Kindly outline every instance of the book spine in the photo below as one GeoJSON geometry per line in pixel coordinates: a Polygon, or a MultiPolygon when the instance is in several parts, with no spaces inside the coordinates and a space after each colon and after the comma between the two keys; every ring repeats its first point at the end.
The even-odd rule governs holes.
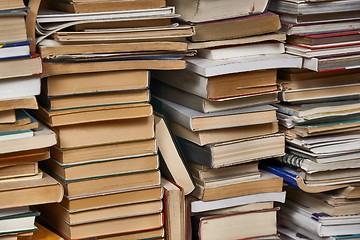
{"type": "Polygon", "coordinates": [[[301,168],[302,163],[303,165],[304,159],[304,158],[299,156],[287,153],[284,156],[276,158],[281,162],[292,166],[293,166],[301,168]]]}

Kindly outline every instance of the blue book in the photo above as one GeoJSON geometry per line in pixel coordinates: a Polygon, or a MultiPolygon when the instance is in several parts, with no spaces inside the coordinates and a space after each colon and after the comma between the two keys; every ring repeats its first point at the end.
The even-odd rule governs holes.
{"type": "Polygon", "coordinates": [[[30,57],[30,51],[29,42],[27,41],[20,41],[22,42],[17,42],[7,43],[0,45],[0,60],[7,60],[11,59],[18,58],[30,57]]]}

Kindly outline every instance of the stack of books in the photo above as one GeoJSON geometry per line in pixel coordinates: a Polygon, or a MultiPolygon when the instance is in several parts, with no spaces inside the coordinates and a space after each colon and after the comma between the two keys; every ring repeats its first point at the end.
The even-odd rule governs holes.
{"type": "MultiPolygon", "coordinates": [[[[304,61],[303,69],[281,69],[278,74],[278,82],[284,90],[278,95],[282,102],[274,105],[278,108],[277,115],[283,131],[286,137],[286,154],[277,161],[268,162],[264,168],[282,177],[287,184],[288,199],[283,207],[280,216],[281,232],[295,240],[296,233],[301,234],[311,239],[318,239],[325,237],[332,239],[348,239],[344,235],[359,234],[359,214],[357,210],[359,197],[355,190],[360,182],[360,141],[359,134],[360,120],[359,109],[360,73],[358,68],[359,51],[357,50],[359,34],[350,31],[359,28],[359,4],[355,1],[329,1],[315,2],[272,0],[269,9],[280,14],[282,24],[288,35],[285,47],[288,53],[303,57],[304,61]],[[344,192],[353,192],[351,197],[344,192]]],[[[360,235],[348,237],[358,239],[360,235]]]]}
{"type": "Polygon", "coordinates": [[[138,0],[127,4],[122,1],[73,2],[65,1],[45,1],[47,9],[40,9],[37,19],[38,49],[43,61],[44,72],[41,79],[42,87],[39,98],[39,110],[34,112],[40,118],[56,133],[59,142],[51,150],[51,159],[42,163],[42,168],[60,182],[65,190],[65,195],[61,203],[38,207],[43,213],[41,220],[49,225],[60,235],[68,239],[93,238],[121,238],[128,239],[165,237],[162,202],[164,192],[161,182],[155,134],[153,109],[149,102],[150,97],[149,86],[150,70],[184,69],[185,65],[184,56],[189,54],[184,37],[193,35],[193,28],[170,23],[175,16],[174,7],[165,7],[165,1],[146,1],[138,0]],[[56,8],[67,12],[54,11],[56,8]]]}
{"type": "Polygon", "coordinates": [[[233,8],[234,15],[228,16],[230,3],[215,1],[197,5],[190,1],[171,1],[180,13],[182,21],[186,21],[195,28],[195,35],[190,38],[189,47],[197,50],[198,56],[186,58],[187,66],[185,70],[169,71],[153,71],[151,87],[153,105],[165,118],[180,147],[195,183],[195,189],[191,192],[192,200],[204,204],[210,203],[217,206],[197,212],[190,207],[194,239],[231,239],[263,237],[276,239],[276,213],[278,209],[273,206],[273,201],[279,201],[279,198],[266,197],[265,200],[259,200],[258,194],[278,194],[284,197],[282,190],[282,179],[270,173],[258,169],[259,160],[284,155],[284,135],[278,132],[276,109],[268,104],[276,102],[279,89],[276,80],[276,68],[290,67],[295,68],[302,66],[302,58],[284,54],[284,45],[279,41],[285,35],[275,33],[280,27],[279,17],[275,14],[266,11],[267,1],[250,5],[258,7],[252,12],[247,11],[246,3],[230,2],[240,8],[233,8]],[[252,196],[252,201],[244,202],[233,198],[252,196]],[[191,12],[190,6],[196,7],[196,17],[192,18],[187,13],[191,12]],[[239,223],[251,222],[247,227],[239,227],[239,223]],[[263,26],[256,29],[253,24],[263,26]],[[212,8],[220,9],[215,12],[212,8]],[[229,206],[228,201],[233,202],[229,206]]]}
{"type": "Polygon", "coordinates": [[[25,24],[25,17],[27,10],[22,1],[1,1],[0,6],[0,29],[2,33],[0,39],[1,44],[0,55],[0,172],[0,237],[5,239],[30,238],[38,228],[34,225],[35,219],[40,213],[34,209],[30,209],[30,206],[47,203],[60,202],[63,196],[63,188],[58,182],[38,168],[39,162],[49,158],[49,147],[56,144],[56,137],[54,133],[36,120],[27,111],[38,107],[35,95],[40,94],[40,74],[42,70],[40,57],[30,55],[30,51],[25,24]]]}
{"type": "Polygon", "coordinates": [[[360,36],[359,32],[360,26],[359,16],[360,6],[359,2],[355,0],[339,1],[323,1],[320,3],[316,1],[288,0],[271,0],[269,9],[279,14],[282,22],[283,28],[286,32],[288,36],[285,47],[287,52],[304,58],[304,68],[310,69],[316,71],[325,71],[337,69],[346,69],[359,67],[360,53],[360,46],[359,44],[360,36]]]}

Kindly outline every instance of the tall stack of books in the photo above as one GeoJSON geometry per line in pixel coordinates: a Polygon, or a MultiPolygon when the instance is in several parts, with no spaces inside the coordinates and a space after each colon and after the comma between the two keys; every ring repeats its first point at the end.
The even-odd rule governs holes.
{"type": "Polygon", "coordinates": [[[302,58],[284,54],[283,39],[285,35],[275,33],[280,27],[279,17],[275,14],[266,11],[267,1],[246,2],[232,1],[205,1],[170,1],[180,13],[182,21],[186,21],[195,28],[195,35],[190,38],[189,47],[197,50],[198,56],[186,58],[187,66],[185,70],[173,71],[154,71],[151,88],[153,103],[157,110],[163,114],[173,133],[188,164],[195,183],[195,190],[191,193],[193,202],[205,207],[200,210],[191,209],[194,239],[233,239],[262,237],[264,239],[276,237],[276,209],[273,205],[273,201],[283,201],[282,179],[258,168],[259,160],[284,155],[284,135],[278,132],[278,125],[276,117],[276,109],[268,104],[276,102],[279,88],[276,82],[276,68],[291,67],[301,67],[302,58]]]}
{"type": "Polygon", "coordinates": [[[279,13],[284,27],[288,35],[285,47],[288,53],[303,57],[304,61],[303,69],[286,69],[279,71],[279,83],[283,86],[283,90],[280,94],[281,103],[277,104],[279,121],[286,136],[286,156],[277,159],[280,164],[273,162],[266,166],[268,170],[283,177],[287,185],[288,198],[280,214],[281,232],[293,239],[297,232],[311,239],[326,237],[333,239],[347,238],[342,235],[356,235],[348,238],[358,239],[360,233],[359,196],[356,192],[360,182],[360,147],[359,129],[360,125],[359,108],[360,77],[359,64],[359,33],[351,31],[359,28],[359,5],[357,1],[330,1],[314,2],[273,0],[270,4],[270,9],[279,13]]]}
{"type": "Polygon", "coordinates": [[[59,143],[51,149],[51,159],[41,164],[44,170],[59,180],[65,190],[65,195],[61,203],[47,205],[39,208],[43,213],[41,220],[49,225],[67,239],[94,238],[118,238],[131,239],[164,237],[163,210],[163,189],[160,185],[160,173],[154,127],[154,117],[152,107],[149,103],[149,70],[183,69],[186,65],[183,56],[189,54],[184,38],[193,34],[193,27],[171,24],[171,19],[177,16],[174,12],[174,7],[165,7],[165,1],[147,1],[137,0],[129,4],[125,1],[46,1],[48,9],[40,9],[37,19],[38,49],[43,61],[42,90],[39,99],[40,105],[35,114],[56,132],[59,143]],[[53,12],[54,9],[77,12],[53,12]]]}
{"type": "Polygon", "coordinates": [[[0,6],[0,29],[2,33],[0,39],[1,46],[0,53],[0,237],[6,239],[16,239],[20,237],[30,237],[37,228],[34,224],[38,212],[29,208],[29,206],[40,204],[57,202],[61,201],[63,194],[63,188],[59,183],[38,168],[38,162],[49,158],[49,147],[56,143],[56,135],[30,115],[27,111],[38,107],[35,95],[40,94],[40,73],[42,72],[41,59],[35,55],[31,57],[25,24],[25,17],[27,10],[22,1],[1,1],[0,6]]]}

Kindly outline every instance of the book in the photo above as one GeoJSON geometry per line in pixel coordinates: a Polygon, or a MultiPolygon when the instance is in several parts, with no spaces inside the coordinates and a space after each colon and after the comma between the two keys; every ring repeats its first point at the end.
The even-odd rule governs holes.
{"type": "Polygon", "coordinates": [[[152,106],[148,103],[135,103],[133,104],[121,104],[102,106],[97,106],[80,108],[66,109],[62,110],[50,111],[40,105],[38,111],[32,111],[33,114],[37,116],[42,120],[48,125],[52,127],[67,125],[78,124],[89,122],[95,122],[108,120],[125,119],[141,118],[149,116],[153,113],[152,106]]]}
{"type": "Polygon", "coordinates": [[[336,12],[315,14],[301,15],[293,14],[281,13],[280,16],[281,21],[292,23],[308,23],[327,22],[331,22],[347,20],[353,20],[358,19],[358,15],[359,11],[357,10],[353,10],[355,11],[347,11],[346,13],[342,12],[336,12]]]}
{"type": "Polygon", "coordinates": [[[42,79],[42,92],[47,96],[60,96],[76,94],[92,93],[96,92],[119,91],[139,89],[146,89],[149,85],[149,72],[145,70],[136,70],[132,71],[116,71],[92,73],[76,74],[52,76],[42,79]]]}
{"type": "Polygon", "coordinates": [[[59,202],[62,200],[64,191],[62,187],[59,182],[58,182],[47,174],[43,172],[43,178],[37,179],[30,181],[22,181],[0,182],[0,207],[1,209],[17,207],[29,205],[35,205],[55,202],[59,202]]]}
{"type": "Polygon", "coordinates": [[[44,70],[42,75],[43,77],[55,75],[67,74],[82,73],[103,72],[107,71],[130,70],[140,70],[144,69],[151,70],[168,70],[185,69],[185,60],[123,60],[121,61],[94,62],[68,63],[60,63],[44,62],[43,64],[44,70]]]}
{"type": "Polygon", "coordinates": [[[314,58],[304,59],[303,66],[308,69],[315,71],[320,71],[337,70],[341,70],[357,68],[359,59],[359,58],[356,54],[354,55],[347,56],[343,56],[324,58],[314,58]]]}
{"type": "Polygon", "coordinates": [[[290,23],[282,22],[282,28],[286,33],[288,35],[292,35],[313,34],[327,33],[334,32],[338,32],[353,31],[360,28],[360,24],[359,24],[358,20],[344,20],[346,21],[328,22],[324,22],[308,24],[294,24],[290,23]]]}
{"type": "Polygon", "coordinates": [[[5,43],[0,50],[0,59],[3,60],[7,60],[13,58],[30,57],[30,53],[29,44],[28,42],[16,42],[14,43],[5,43]]]}
{"type": "Polygon", "coordinates": [[[13,123],[8,123],[0,124],[0,132],[1,130],[2,134],[8,132],[15,132],[20,131],[33,130],[39,127],[39,122],[33,117],[23,110],[17,110],[16,112],[16,116],[17,120],[13,123]]]}
{"type": "Polygon", "coordinates": [[[360,10],[360,6],[357,1],[352,0],[348,0],[340,2],[316,1],[291,0],[290,1],[280,0],[275,0],[269,4],[269,9],[276,12],[300,15],[317,14],[339,12],[344,12],[344,14],[349,11],[360,10]]]}
{"type": "Polygon", "coordinates": [[[84,162],[98,160],[105,160],[118,159],[132,157],[146,156],[153,155],[157,153],[157,144],[154,137],[149,139],[137,140],[135,141],[119,142],[107,144],[89,146],[78,148],[60,148],[56,146],[51,147],[51,157],[55,159],[59,162],[65,164],[69,164],[79,162],[84,162]]]}
{"type": "Polygon", "coordinates": [[[63,96],[49,97],[42,94],[38,97],[38,101],[45,107],[50,110],[63,110],[75,108],[102,106],[118,104],[124,104],[139,103],[148,102],[150,98],[150,92],[146,89],[138,89],[140,90],[122,91],[98,92],[85,94],[67,95],[63,96]]]}
{"type": "Polygon", "coordinates": [[[22,163],[11,165],[1,165],[0,168],[0,179],[8,179],[22,177],[33,176],[38,174],[38,163],[36,162],[32,162],[28,163],[22,163]]]}
{"type": "Polygon", "coordinates": [[[160,185],[160,171],[148,171],[136,173],[122,174],[117,174],[101,176],[89,178],[80,179],[72,180],[65,180],[58,176],[53,173],[50,173],[63,185],[65,195],[70,196],[81,196],[91,194],[96,194],[109,192],[118,190],[127,191],[139,189],[149,187],[155,187],[160,185]]]}
{"type": "Polygon", "coordinates": [[[342,79],[339,81],[345,81],[347,77],[341,78],[339,77],[344,76],[350,75],[355,77],[358,73],[359,75],[359,69],[340,69],[336,71],[317,72],[303,68],[301,69],[283,69],[279,70],[278,75],[279,73],[279,79],[283,80],[296,81],[311,80],[324,79],[337,78],[342,79]]]}
{"type": "Polygon", "coordinates": [[[149,156],[137,157],[116,159],[96,160],[83,162],[79,162],[70,164],[63,164],[59,162],[54,159],[50,159],[46,161],[41,162],[40,166],[48,169],[65,180],[72,180],[88,178],[106,175],[119,174],[131,173],[147,171],[154,170],[158,169],[159,165],[158,155],[151,155],[149,156]]]}
{"type": "Polygon", "coordinates": [[[34,232],[33,237],[35,239],[41,239],[46,240],[44,239],[53,240],[62,240],[64,239],[52,231],[48,229],[40,224],[36,222],[35,225],[39,230],[34,232]]]}
{"type": "MultiPolygon", "coordinates": [[[[336,32],[330,33],[314,34],[294,35],[288,36],[287,41],[287,42],[295,44],[306,44],[312,46],[327,44],[348,43],[355,42],[360,40],[360,34],[356,31],[346,31],[344,32],[336,32]]],[[[331,13],[332,16],[335,13],[331,13]]]]}
{"type": "Polygon", "coordinates": [[[161,184],[164,189],[164,207],[165,225],[166,237],[169,239],[186,239],[186,207],[185,205],[186,203],[184,194],[180,187],[177,186],[168,180],[162,177],[161,184]]]}
{"type": "Polygon", "coordinates": [[[160,186],[155,186],[157,187],[144,188],[128,191],[114,191],[105,193],[95,194],[89,194],[82,196],[67,196],[65,195],[60,204],[71,212],[80,212],[95,209],[121,205],[126,206],[130,204],[160,200],[163,198],[163,188],[160,186]]]}
{"type": "Polygon", "coordinates": [[[1,16],[2,22],[2,26],[1,24],[0,29],[3,33],[0,37],[0,42],[3,43],[18,42],[22,42],[27,41],[27,38],[25,24],[25,11],[20,10],[20,13],[11,15],[6,15],[1,16]]]}
{"type": "Polygon", "coordinates": [[[105,221],[109,219],[120,218],[125,218],[159,213],[162,211],[163,207],[161,199],[156,201],[146,202],[132,204],[121,206],[116,206],[76,212],[71,212],[66,209],[58,203],[54,204],[47,204],[43,206],[37,207],[40,211],[48,211],[52,212],[62,218],[67,224],[72,225],[84,224],[94,222],[98,222],[105,221]]]}
{"type": "Polygon", "coordinates": [[[286,191],[284,191],[282,192],[273,192],[253,194],[235,197],[222,199],[211,201],[203,201],[193,198],[190,203],[191,207],[191,213],[198,213],[212,211],[220,209],[225,209],[238,206],[245,206],[254,203],[276,202],[283,203],[285,202],[286,191]]]}
{"type": "Polygon", "coordinates": [[[23,2],[24,1],[18,0],[13,0],[15,1],[7,2],[1,2],[0,7],[1,10],[7,10],[16,9],[20,9],[25,8],[25,6],[23,2]]]}
{"type": "Polygon", "coordinates": [[[316,235],[321,237],[341,235],[359,234],[359,224],[343,224],[329,225],[325,225],[318,221],[312,218],[312,215],[307,214],[305,209],[300,204],[296,206],[299,210],[302,209],[301,212],[285,206],[281,207],[284,211],[279,212],[279,216],[283,219],[298,226],[306,229],[316,235]]]}
{"type": "Polygon", "coordinates": [[[316,47],[309,47],[305,45],[296,44],[298,45],[287,44],[285,47],[287,53],[293,54],[299,56],[301,56],[305,58],[314,58],[329,57],[333,56],[346,55],[355,54],[360,51],[359,46],[360,45],[356,44],[352,45],[353,44],[345,45],[341,44],[335,45],[337,44],[331,45],[325,45],[316,47]]]}
{"type": "Polygon", "coordinates": [[[195,30],[195,35],[190,38],[192,42],[197,42],[213,40],[218,40],[231,39],[263,34],[268,33],[274,32],[280,29],[281,26],[279,16],[273,13],[267,12],[259,14],[247,16],[220,20],[208,22],[196,23],[191,23],[195,30]],[[253,26],[261,26],[261,28],[255,27],[253,26]]]}
{"type": "Polygon", "coordinates": [[[162,160],[160,164],[160,169],[162,169],[162,174],[176,183],[182,190],[183,194],[187,195],[191,193],[195,188],[193,180],[187,165],[184,159],[183,155],[181,151],[178,147],[178,144],[175,138],[170,131],[167,124],[165,120],[162,116],[155,115],[155,133],[157,141],[160,154],[160,159],[162,160]]]}
{"type": "Polygon", "coordinates": [[[268,3],[266,0],[246,2],[247,3],[241,3],[237,1],[231,1],[227,2],[219,1],[209,1],[199,0],[194,2],[190,1],[170,0],[168,4],[175,7],[177,11],[181,16],[181,19],[187,22],[204,22],[237,17],[250,15],[257,14],[261,13],[265,11],[268,3]],[[217,9],[217,12],[212,10],[217,9]]]}
{"type": "Polygon", "coordinates": [[[259,56],[243,57],[239,58],[214,61],[198,57],[186,58],[187,64],[186,69],[194,72],[205,77],[209,77],[227,74],[260,70],[268,69],[283,68],[302,68],[302,58],[300,57],[287,54],[269,54],[267,55],[259,56]]]}
{"type": "Polygon", "coordinates": [[[277,94],[281,90],[279,89],[265,93],[252,94],[247,96],[243,96],[229,99],[225,99],[225,101],[216,101],[210,100],[182,90],[176,87],[173,87],[159,81],[155,81],[151,80],[151,91],[152,95],[151,102],[155,107],[158,106],[161,108],[162,102],[158,99],[161,98],[188,107],[203,113],[207,113],[233,109],[244,107],[249,107],[253,106],[264,105],[277,102],[277,94]]]}
{"type": "Polygon", "coordinates": [[[89,31],[83,32],[67,32],[63,31],[57,32],[52,35],[53,39],[61,43],[66,44],[73,43],[77,44],[84,43],[115,43],[131,41],[152,41],[157,40],[162,41],[166,41],[170,39],[186,38],[194,35],[195,31],[193,26],[184,25],[174,26],[171,25],[167,27],[162,26],[158,27],[146,28],[147,27],[142,28],[134,29],[129,28],[125,30],[120,29],[114,30],[89,31]]]}
{"type": "Polygon", "coordinates": [[[331,161],[324,163],[318,163],[311,159],[290,153],[286,153],[283,157],[277,158],[280,161],[300,168],[309,173],[312,173],[324,171],[329,171],[338,169],[355,168],[360,167],[360,164],[358,164],[358,158],[347,160],[331,162],[331,161]]]}
{"type": "Polygon", "coordinates": [[[200,49],[225,46],[230,46],[243,44],[247,44],[260,42],[269,41],[283,41],[287,38],[285,33],[276,32],[274,33],[270,33],[259,35],[245,37],[232,39],[219,40],[199,42],[188,42],[188,48],[191,49],[200,49]]]}
{"type": "Polygon", "coordinates": [[[45,2],[50,5],[51,8],[63,11],[76,13],[93,12],[121,11],[130,10],[165,7],[165,1],[163,0],[150,1],[144,0],[137,0],[130,3],[125,1],[114,1],[110,2],[104,1],[81,1],[74,0],[70,1],[58,1],[56,2],[48,1],[45,2]]]}
{"type": "Polygon", "coordinates": [[[11,152],[3,154],[0,154],[0,166],[7,166],[15,164],[19,164],[35,162],[41,161],[49,158],[50,156],[50,152],[48,147],[43,147],[45,148],[27,150],[23,151],[15,152],[11,152]]]}
{"type": "Polygon", "coordinates": [[[356,99],[355,95],[359,90],[360,84],[347,84],[341,85],[334,86],[322,87],[318,87],[301,89],[283,90],[279,96],[280,100],[286,102],[305,102],[331,100],[346,100],[350,98],[356,99]]]}
{"type": "Polygon", "coordinates": [[[221,129],[194,132],[174,122],[170,122],[170,127],[174,134],[175,135],[182,138],[199,145],[202,146],[213,143],[217,143],[236,140],[272,134],[278,132],[278,126],[277,122],[272,123],[255,125],[221,129]]]}
{"type": "Polygon", "coordinates": [[[355,184],[342,189],[339,189],[335,190],[336,193],[345,196],[345,197],[350,199],[355,198],[359,198],[360,194],[360,190],[359,185],[355,184]]]}
{"type": "Polygon", "coordinates": [[[308,211],[311,211],[311,214],[315,216],[333,216],[354,215],[359,214],[359,202],[355,202],[346,204],[341,204],[339,203],[335,205],[329,204],[326,200],[327,196],[323,196],[327,194],[327,192],[324,193],[314,194],[305,193],[298,189],[290,188],[292,187],[286,187],[287,194],[287,198],[292,201],[288,203],[297,203],[293,205],[295,206],[299,204],[303,205],[308,211]]]}
{"type": "MultiPolygon", "coordinates": [[[[222,100],[231,99],[242,96],[259,93],[272,90],[277,90],[276,83],[276,69],[270,69],[268,70],[264,70],[227,74],[209,77],[205,77],[188,70],[170,71],[155,71],[151,74],[153,78],[152,83],[157,79],[163,83],[209,100],[222,100]]],[[[161,91],[162,90],[156,91],[156,93],[161,91]]]]}
{"type": "Polygon", "coordinates": [[[83,238],[88,238],[103,235],[110,235],[114,234],[123,233],[133,232],[151,229],[155,229],[159,228],[163,226],[163,215],[160,213],[133,217],[125,218],[108,219],[104,221],[91,223],[74,225],[70,225],[65,222],[57,215],[49,211],[44,211],[40,217],[45,221],[57,231],[66,238],[78,239],[83,238]]]}
{"type": "Polygon", "coordinates": [[[217,60],[242,57],[264,54],[280,54],[285,52],[285,48],[283,43],[279,42],[263,42],[257,43],[248,44],[233,46],[229,46],[213,48],[197,49],[197,56],[208,59],[213,60],[217,60]]]}
{"type": "Polygon", "coordinates": [[[238,140],[208,144],[203,146],[200,146],[185,139],[179,137],[179,143],[187,161],[195,162],[195,163],[207,166],[211,168],[219,168],[258,160],[271,157],[284,155],[285,140],[283,134],[273,134],[269,135],[263,135],[256,137],[251,137],[238,140]]]}
{"type": "Polygon", "coordinates": [[[0,123],[3,124],[10,123],[14,123],[16,120],[15,110],[13,109],[8,109],[10,110],[6,110],[0,111],[0,123]]]}
{"type": "Polygon", "coordinates": [[[267,172],[262,171],[260,179],[253,179],[242,181],[232,184],[222,185],[224,186],[206,187],[199,185],[201,184],[196,184],[196,188],[191,195],[203,201],[211,201],[240,196],[262,193],[273,192],[282,192],[282,186],[283,180],[282,178],[267,172]]]}
{"type": "Polygon", "coordinates": [[[22,231],[32,230],[36,229],[35,224],[34,226],[35,218],[37,215],[38,217],[40,213],[36,211],[30,211],[22,213],[17,213],[10,215],[5,215],[0,217],[0,234],[18,233],[22,231]]]}
{"type": "Polygon", "coordinates": [[[172,121],[176,122],[186,128],[194,132],[199,131],[237,127],[270,123],[277,121],[276,116],[276,109],[270,105],[266,105],[244,108],[240,108],[229,110],[219,111],[212,113],[202,113],[187,107],[159,98],[162,103],[162,111],[165,117],[172,121]]]}
{"type": "MultiPolygon", "coordinates": [[[[64,55],[87,54],[122,53],[149,52],[166,51],[181,52],[185,52],[188,48],[186,42],[160,41],[155,41],[133,42],[107,43],[100,43],[78,44],[62,44],[54,40],[46,39],[39,43],[38,47],[40,55],[43,59],[47,59],[54,56],[60,55],[64,55]]],[[[150,20],[146,20],[147,22],[150,20]]]]}
{"type": "Polygon", "coordinates": [[[23,151],[28,150],[34,149],[38,149],[52,146],[56,144],[56,137],[55,133],[40,123],[39,124],[39,128],[36,129],[32,131],[34,135],[30,137],[5,141],[0,141],[0,154],[23,151]]]}
{"type": "Polygon", "coordinates": [[[37,102],[35,96],[32,96],[30,97],[15,99],[4,100],[0,101],[0,111],[4,111],[16,109],[37,109],[38,107],[37,102]]]}
{"type": "MultiPolygon", "coordinates": [[[[5,61],[0,61],[0,67],[2,70],[0,75],[0,79],[5,79],[9,78],[22,77],[33,75],[37,75],[41,73],[42,73],[42,66],[40,57],[34,57],[30,58],[25,58],[13,59],[5,61]]],[[[10,32],[12,31],[14,30],[10,30],[10,32]]]]}
{"type": "Polygon", "coordinates": [[[253,238],[265,236],[270,235],[274,235],[277,233],[276,224],[276,214],[278,210],[277,208],[263,210],[253,211],[228,214],[208,216],[207,215],[194,217],[193,216],[192,223],[194,227],[193,236],[195,237],[197,236],[201,239],[217,239],[221,238],[228,239],[238,239],[253,238]],[[245,225],[249,226],[246,228],[238,228],[238,224],[245,225]]]}
{"type": "Polygon", "coordinates": [[[82,147],[106,144],[132,141],[150,139],[155,136],[154,129],[154,121],[153,116],[149,116],[149,117],[134,119],[114,120],[101,122],[85,123],[72,125],[60,126],[53,129],[56,133],[59,140],[58,141],[57,146],[61,148],[69,148],[82,147]]]}
{"type": "Polygon", "coordinates": [[[98,237],[98,239],[117,240],[137,239],[149,239],[154,238],[152,239],[160,238],[158,239],[165,238],[165,231],[163,227],[158,229],[139,231],[135,232],[125,233],[108,236],[102,237],[98,237]]]}
{"type": "Polygon", "coordinates": [[[259,162],[255,161],[253,162],[245,163],[241,164],[241,167],[238,165],[216,168],[211,168],[207,166],[199,164],[192,162],[189,163],[191,173],[192,173],[194,177],[203,181],[214,181],[231,177],[236,176],[240,176],[238,177],[245,176],[256,175],[260,176],[260,173],[258,169],[258,163],[259,162]]]}
{"type": "Polygon", "coordinates": [[[268,163],[262,165],[261,164],[262,168],[282,178],[283,178],[285,183],[296,188],[298,188],[305,192],[310,193],[317,193],[322,192],[343,188],[348,186],[348,184],[346,183],[335,183],[337,182],[330,184],[308,184],[304,181],[303,177],[294,170],[290,168],[285,166],[281,166],[274,163],[272,164],[268,163]]]}

